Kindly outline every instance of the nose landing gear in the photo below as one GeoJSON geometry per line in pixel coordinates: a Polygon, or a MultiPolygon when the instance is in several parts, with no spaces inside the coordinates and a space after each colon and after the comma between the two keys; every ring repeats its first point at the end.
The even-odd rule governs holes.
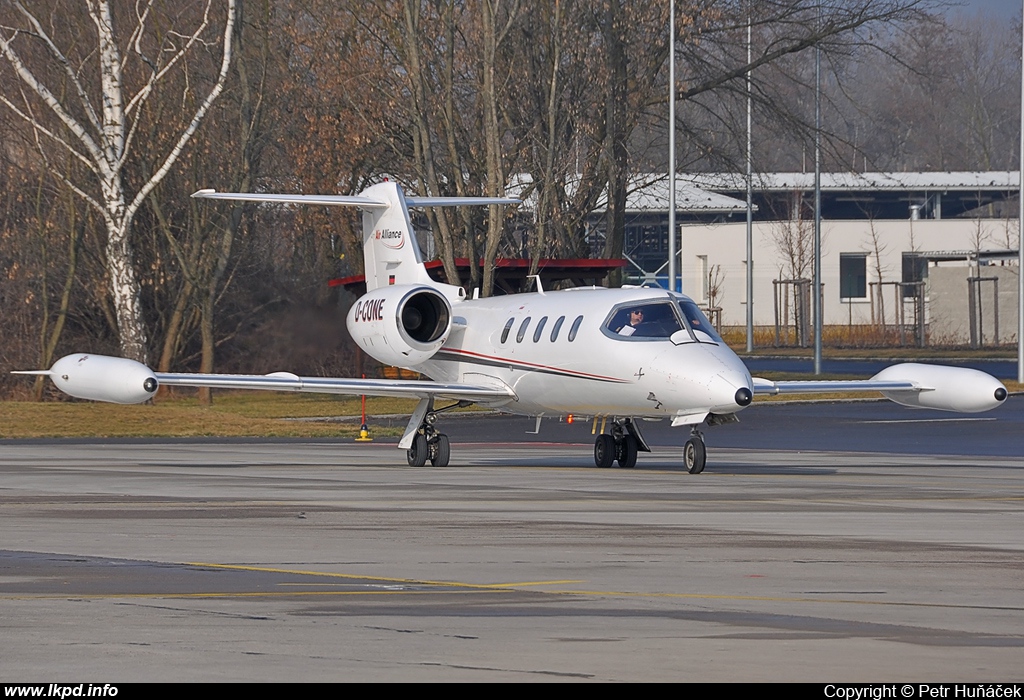
{"type": "Polygon", "coordinates": [[[683,463],[688,472],[692,474],[698,474],[703,471],[706,463],[706,449],[702,434],[694,427],[688,440],[683,447],[683,463]]]}

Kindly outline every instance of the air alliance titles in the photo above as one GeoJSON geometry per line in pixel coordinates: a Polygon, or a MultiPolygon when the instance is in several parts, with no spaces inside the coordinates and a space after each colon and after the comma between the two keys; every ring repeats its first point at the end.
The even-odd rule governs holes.
{"type": "Polygon", "coordinates": [[[383,245],[393,249],[398,249],[402,247],[404,243],[404,237],[402,229],[377,229],[374,233],[375,238],[380,241],[383,245]]]}

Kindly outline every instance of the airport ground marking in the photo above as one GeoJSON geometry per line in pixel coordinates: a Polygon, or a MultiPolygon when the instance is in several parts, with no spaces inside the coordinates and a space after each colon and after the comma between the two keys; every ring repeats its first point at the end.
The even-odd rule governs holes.
{"type": "Polygon", "coordinates": [[[577,580],[528,582],[500,584],[476,584],[463,582],[410,579],[364,575],[324,572],[243,565],[218,564],[197,562],[185,562],[185,565],[195,567],[285,574],[383,582],[395,584],[440,586],[471,589],[491,590],[510,589],[520,586],[559,585],[583,583],[577,580]]]}
{"type": "MultiPolygon", "coordinates": [[[[473,585],[459,588],[455,591],[421,590],[321,591],[295,591],[283,592],[261,591],[178,593],[32,594],[0,595],[0,600],[142,600],[173,599],[190,600],[213,599],[260,599],[314,597],[386,596],[407,595],[436,595],[440,593],[453,593],[464,594],[499,592],[517,592],[514,588],[499,588],[473,585]]],[[[717,594],[576,590],[547,590],[538,592],[550,595],[601,598],[651,598],[748,602],[820,603],[881,607],[890,606],[901,607],[1024,612],[1023,606],[968,605],[929,603],[906,601],[883,601],[775,596],[752,596],[717,594]]]]}

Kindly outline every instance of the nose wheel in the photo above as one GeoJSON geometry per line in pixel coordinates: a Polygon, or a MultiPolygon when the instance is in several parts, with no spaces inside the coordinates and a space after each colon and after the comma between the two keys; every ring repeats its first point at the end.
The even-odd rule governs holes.
{"type": "Polygon", "coordinates": [[[685,444],[683,448],[683,463],[688,472],[692,474],[698,474],[703,471],[706,463],[706,449],[702,435],[698,431],[694,430],[690,438],[685,444]]]}

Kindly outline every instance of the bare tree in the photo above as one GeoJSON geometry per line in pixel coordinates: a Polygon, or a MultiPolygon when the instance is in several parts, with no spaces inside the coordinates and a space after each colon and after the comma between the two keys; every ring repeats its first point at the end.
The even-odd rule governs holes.
{"type": "MultiPolygon", "coordinates": [[[[0,101],[27,124],[46,167],[101,215],[106,229],[106,263],[122,354],[145,362],[147,353],[147,335],[140,302],[140,286],[135,270],[131,232],[133,219],[147,197],[172,168],[225,84],[231,60],[237,0],[227,0],[218,74],[151,173],[138,184],[126,175],[147,104],[172,71],[179,70],[193,77],[185,58],[207,48],[211,43],[213,0],[186,4],[184,9],[150,0],[139,0],[130,7],[114,6],[111,0],[86,0],[85,9],[59,0],[28,6],[19,0],[4,0],[0,5],[0,51],[21,87],[16,91],[10,83],[0,94],[0,101]],[[65,177],[59,163],[69,157],[84,165],[91,177],[85,183],[65,177]]],[[[196,88],[189,79],[180,100],[191,103],[196,88]]]]}

